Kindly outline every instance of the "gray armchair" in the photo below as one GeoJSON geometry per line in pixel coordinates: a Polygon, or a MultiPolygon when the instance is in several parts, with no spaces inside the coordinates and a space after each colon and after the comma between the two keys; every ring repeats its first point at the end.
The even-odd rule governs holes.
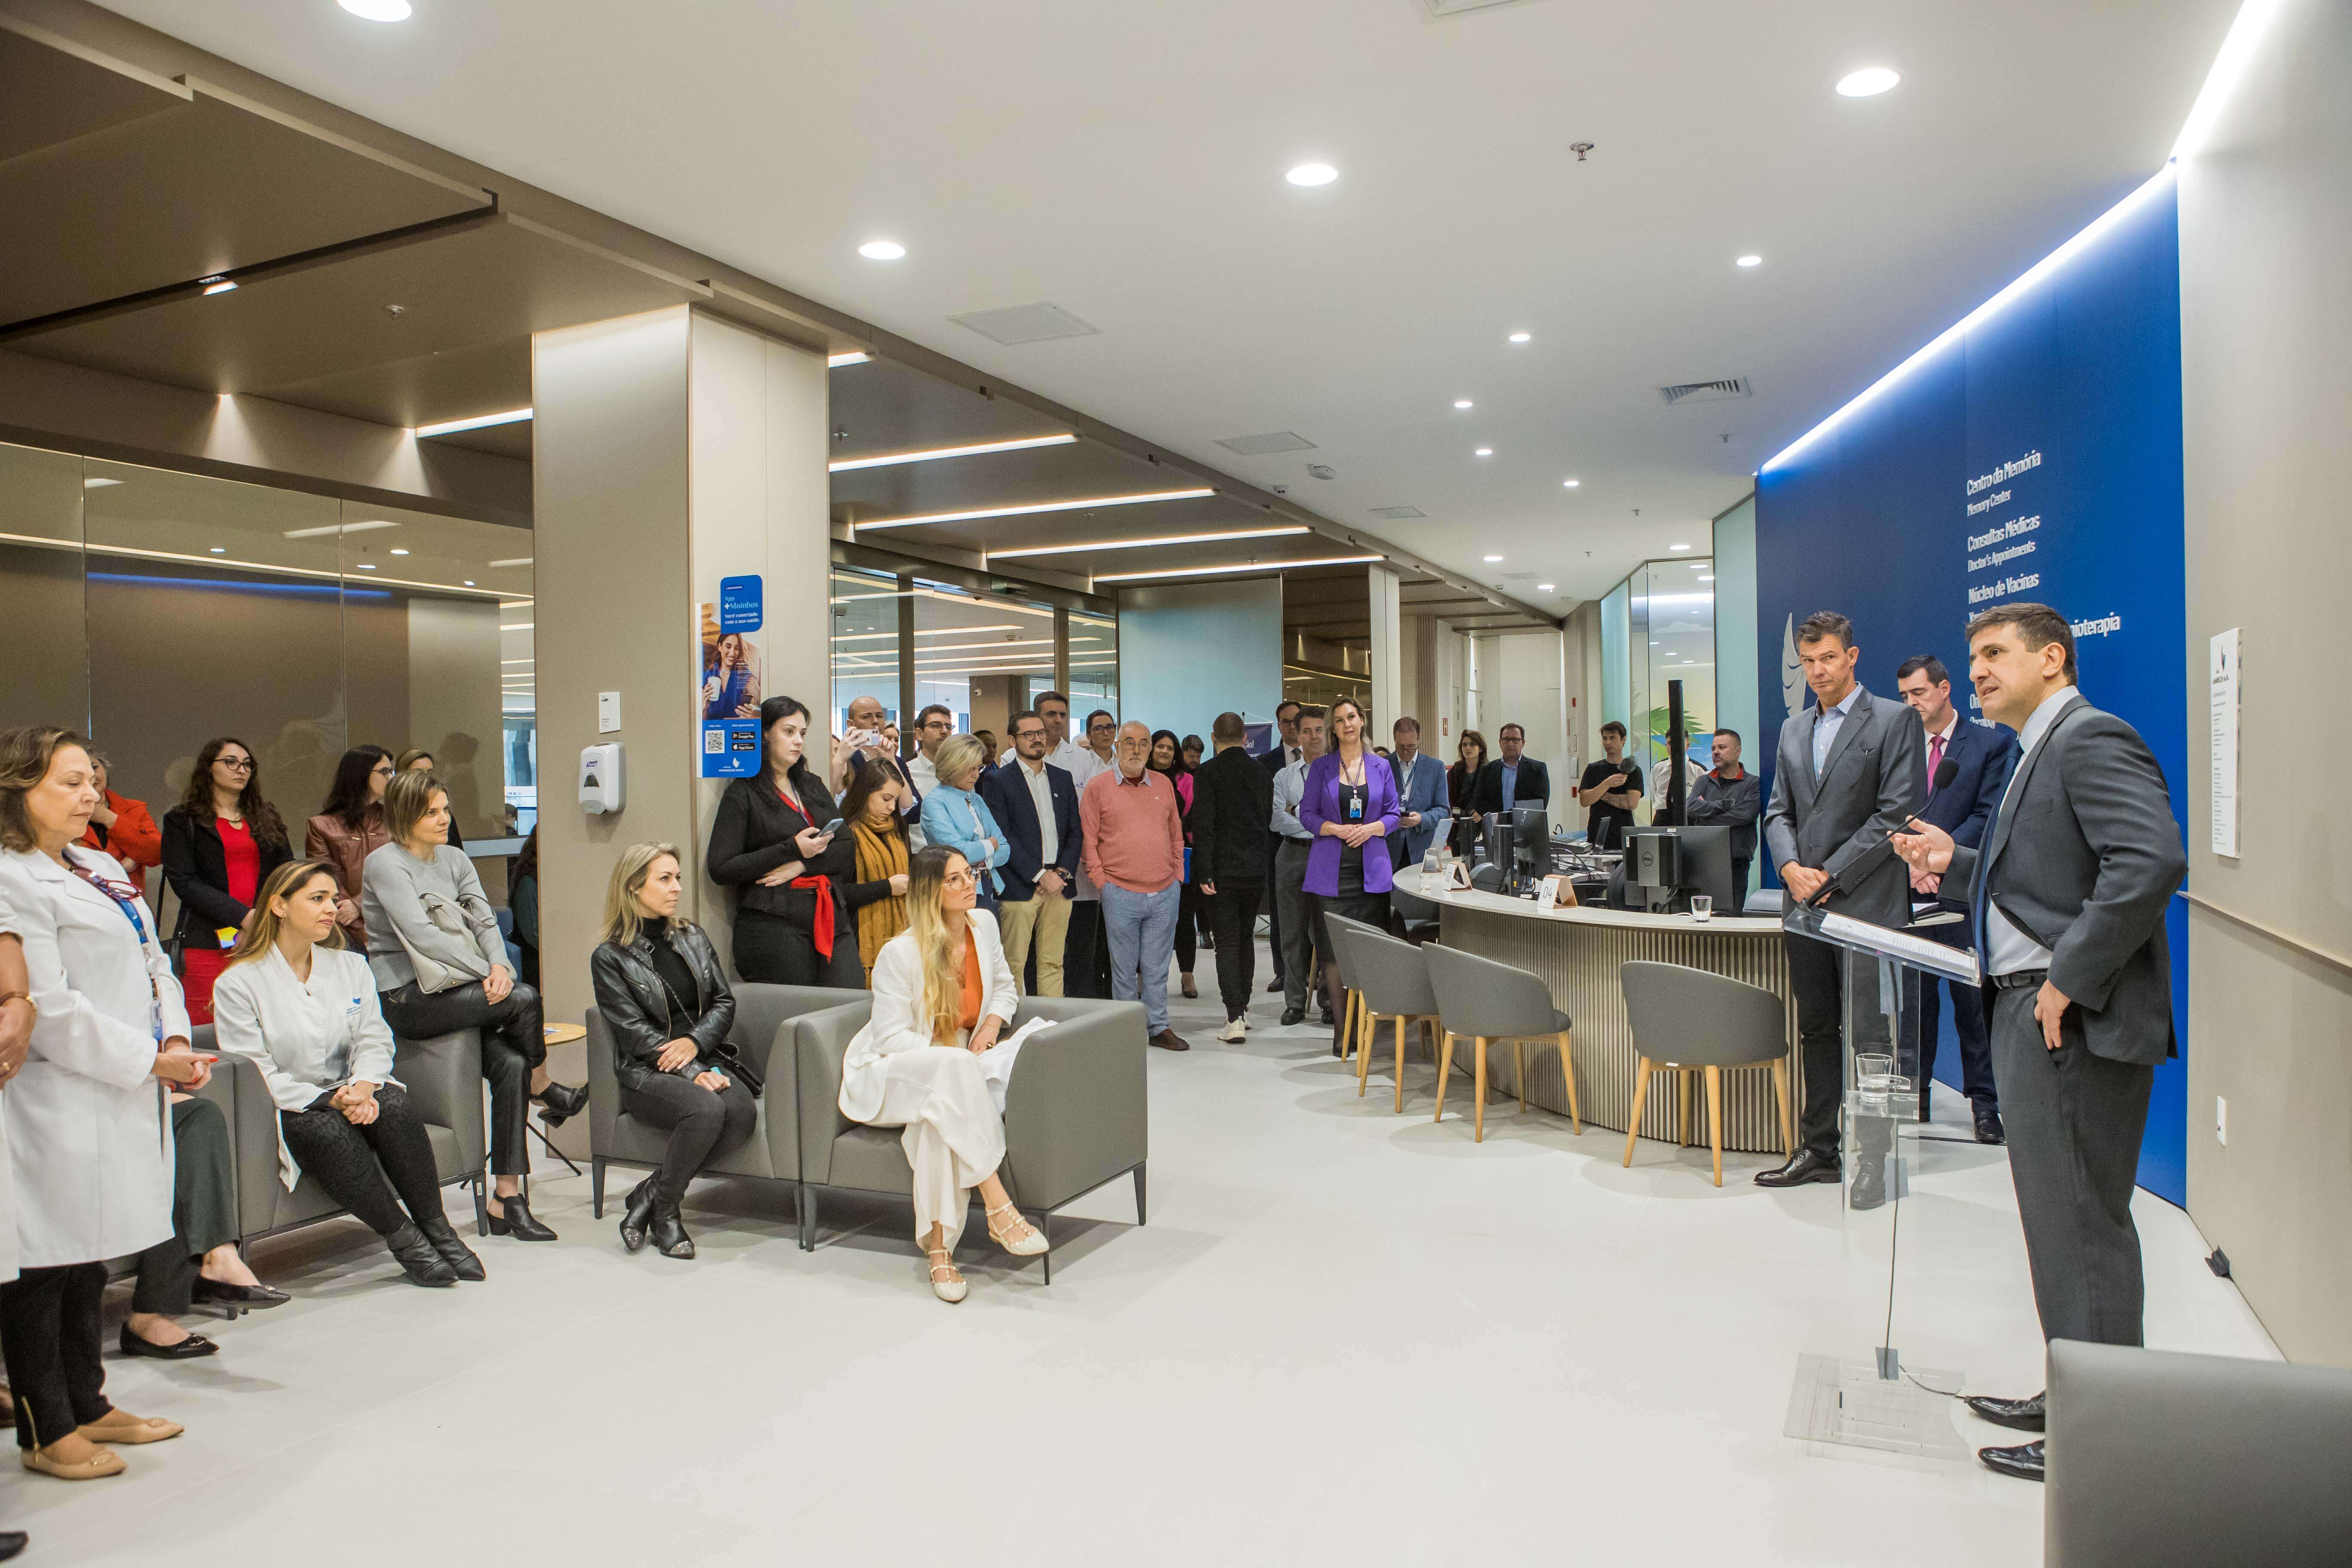
{"type": "MultiPolygon", "coordinates": [[[[1133,1176],[1139,1226],[1145,1222],[1148,1102],[1145,1016],[1139,1003],[1045,997],[1024,998],[1016,1023],[1042,1016],[1057,1023],[1024,1043],[1007,1089],[1006,1158],[1001,1173],[1014,1202],[1044,1231],[1055,1209],[1125,1173],[1133,1176]]],[[[803,1249],[814,1248],[820,1188],[886,1194],[912,1199],[912,1173],[902,1150],[900,1130],[854,1123],[838,1110],[842,1068],[848,1045],[871,1015],[871,996],[794,1019],[799,1079],[803,1249]]],[[[1044,1254],[1045,1279],[1050,1284],[1052,1254],[1044,1254]]]]}
{"type": "MultiPolygon", "coordinates": [[[[789,1024],[803,1014],[840,1005],[845,997],[865,994],[829,988],[746,983],[732,987],[738,1010],[728,1038],[763,1084],[753,1133],[742,1145],[708,1168],[713,1173],[798,1184],[801,1178],[794,1067],[789,1024]]],[[[668,1131],[639,1123],[621,1107],[612,1035],[598,1009],[586,1013],[593,1203],[596,1217],[603,1216],[606,1167],[614,1163],[649,1169],[659,1166],[667,1145],[668,1131]]]]}

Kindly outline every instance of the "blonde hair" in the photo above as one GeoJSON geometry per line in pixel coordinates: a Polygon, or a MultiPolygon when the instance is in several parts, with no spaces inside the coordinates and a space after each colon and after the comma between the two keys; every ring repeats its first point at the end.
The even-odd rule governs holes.
{"type": "Polygon", "coordinates": [[[966,768],[985,765],[986,748],[975,733],[950,735],[941,742],[935,754],[934,764],[936,774],[942,783],[949,783],[950,787],[968,787],[952,784],[954,779],[962,775],[966,768]]]}
{"type": "MultiPolygon", "coordinates": [[[[638,908],[637,897],[650,875],[653,865],[665,855],[684,865],[676,845],[647,841],[626,847],[615,864],[608,882],[602,933],[602,941],[626,947],[634,944],[647,919],[638,908]]],[[[674,916],[667,918],[666,928],[688,923],[674,916]]]]}
{"type": "Polygon", "coordinates": [[[437,774],[428,771],[401,771],[387,784],[383,804],[384,820],[391,842],[405,848],[415,833],[420,821],[431,810],[431,797],[436,792],[446,795],[446,786],[437,774]]]}
{"type": "MultiPolygon", "coordinates": [[[[290,899],[317,876],[336,879],[332,868],[319,861],[300,860],[280,865],[263,880],[255,899],[252,922],[241,931],[225,963],[225,968],[260,959],[276,945],[283,921],[273,907],[275,900],[290,899]]],[[[339,924],[313,946],[340,949],[347,945],[339,924]]]]}
{"type": "Polygon", "coordinates": [[[919,1013],[935,1043],[952,1045],[961,1027],[963,950],[949,935],[943,905],[943,881],[951,862],[969,864],[960,851],[945,845],[927,845],[909,858],[907,904],[909,934],[917,951],[923,983],[919,1013]]]}

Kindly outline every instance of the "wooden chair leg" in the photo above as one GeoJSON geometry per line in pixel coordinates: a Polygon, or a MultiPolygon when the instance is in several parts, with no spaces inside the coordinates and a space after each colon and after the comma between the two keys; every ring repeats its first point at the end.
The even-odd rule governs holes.
{"type": "Polygon", "coordinates": [[[1486,1037],[1473,1037],[1475,1053],[1475,1110],[1474,1119],[1474,1142],[1483,1142],[1483,1116],[1488,1091],[1487,1087],[1486,1037]]]}
{"type": "Polygon", "coordinates": [[[1722,1184],[1722,1116],[1720,1068],[1709,1065],[1705,1070],[1714,1184],[1719,1189],[1722,1184]]]}
{"type": "Polygon", "coordinates": [[[1771,1065],[1772,1076],[1783,1136],[1783,1156],[1792,1157],[1794,1152],[1795,1132],[1790,1094],[1790,1083],[1788,1061],[1785,1057],[1774,1060],[1771,1065]]]}
{"type": "Polygon", "coordinates": [[[1394,1020],[1394,1051],[1395,1084],[1394,1114],[1402,1114],[1403,1095],[1402,1089],[1405,1057],[1406,1018],[1400,1014],[1394,1020]]]}
{"type": "Polygon", "coordinates": [[[1526,1068],[1524,1048],[1524,1041],[1515,1038],[1512,1042],[1519,1110],[1524,1115],[1527,1110],[1526,1068]]]}
{"type": "Polygon", "coordinates": [[[1574,1132],[1580,1137],[1581,1131],[1580,1115],[1571,1051],[1570,1032],[1561,1031],[1556,1037],[1561,1068],[1566,1085],[1570,1111],[1574,1132]]]}
{"type": "Polygon", "coordinates": [[[1688,1147],[1693,1140],[1693,1124],[1696,1095],[1693,1072],[1689,1069],[1675,1068],[1675,1075],[1679,1125],[1677,1141],[1681,1146],[1688,1147]]]}
{"type": "Polygon", "coordinates": [[[1639,1133],[1653,1068],[1648,1058],[1637,1056],[1635,1089],[1633,1093],[1623,1165],[1630,1168],[1639,1133]]]}
{"type": "Polygon", "coordinates": [[[1444,1103],[1449,1079],[1454,1037],[1450,1031],[1440,1028],[1440,1057],[1438,1067],[1436,1088],[1436,1101],[1433,1118],[1433,1122],[1442,1121],[1444,1103]]]}
{"type": "MultiPolygon", "coordinates": [[[[1364,1041],[1360,1033],[1354,1047],[1359,1082],[1359,1094],[1360,1099],[1365,1094],[1369,1058],[1369,1053],[1364,1047],[1364,1041]]],[[[1355,1016],[1352,1002],[1349,1014],[1351,1020],[1355,1016]]],[[[1372,1026],[1368,1018],[1364,1023],[1367,1029],[1372,1026]]],[[[1359,1034],[1354,1029],[1350,1034],[1359,1034]]]]}

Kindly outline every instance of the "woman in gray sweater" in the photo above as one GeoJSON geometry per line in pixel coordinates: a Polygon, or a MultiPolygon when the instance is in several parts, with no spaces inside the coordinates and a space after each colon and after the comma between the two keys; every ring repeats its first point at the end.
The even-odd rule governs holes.
{"type": "Polygon", "coordinates": [[[525,1121],[528,1100],[539,1101],[550,1127],[586,1109],[587,1090],[552,1081],[546,1068],[541,999],[535,988],[516,981],[490,905],[466,853],[447,844],[450,817],[446,788],[436,775],[420,771],[398,774],[386,789],[383,810],[391,841],[367,857],[362,876],[362,912],[369,941],[369,959],[384,1016],[395,1037],[425,1039],[468,1027],[480,1031],[483,1073],[491,1089],[491,1163],[497,1192],[489,1205],[491,1232],[530,1241],[554,1241],[556,1234],[531,1216],[519,1189],[529,1170],[525,1121]]]}

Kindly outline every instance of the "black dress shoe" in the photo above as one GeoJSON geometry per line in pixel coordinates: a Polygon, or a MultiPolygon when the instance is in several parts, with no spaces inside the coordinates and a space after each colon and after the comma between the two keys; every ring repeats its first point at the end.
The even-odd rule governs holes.
{"type": "Polygon", "coordinates": [[[530,1097],[542,1107],[541,1120],[546,1128],[552,1129],[585,1110],[590,1100],[586,1088],[551,1081],[547,1089],[530,1097]]]}
{"type": "Polygon", "coordinates": [[[454,1288],[458,1282],[458,1275],[417,1224],[412,1221],[383,1238],[410,1283],[430,1288],[454,1288]]]}
{"type": "Polygon", "coordinates": [[[654,1177],[648,1176],[628,1194],[625,1203],[625,1213],[619,1223],[619,1234],[625,1251],[633,1256],[645,1245],[654,1209],[654,1177]]]}
{"type": "Polygon", "coordinates": [[[551,1242],[558,1239],[557,1234],[535,1219],[529,1211],[526,1201],[519,1195],[496,1197],[503,1211],[502,1215],[491,1215],[488,1219],[490,1233],[495,1236],[511,1235],[518,1240],[536,1242],[551,1242]]]}
{"type": "Polygon", "coordinates": [[[1970,1410],[1981,1418],[1994,1424],[2021,1431],[2039,1433],[2045,1431],[2045,1393],[2038,1393],[2027,1399],[2011,1399],[1985,1396],[1969,1396],[1964,1401],[1970,1410]]]}
{"type": "Polygon", "coordinates": [[[119,1347],[123,1355],[171,1361],[189,1360],[217,1353],[219,1347],[215,1342],[200,1334],[191,1333],[181,1342],[169,1345],[156,1344],[134,1334],[126,1321],[120,1331],[119,1347]]]}
{"type": "Polygon", "coordinates": [[[1305,1016],[1305,1009],[1286,1007],[1281,1016],[1280,1022],[1283,1026],[1295,1026],[1302,1022],[1305,1016]]]}
{"type": "Polygon", "coordinates": [[[1998,1146],[2005,1144],[2005,1131],[1996,1108],[1979,1108],[1974,1114],[1975,1138],[1981,1143],[1998,1146]]]}
{"type": "Polygon", "coordinates": [[[691,1260],[696,1255],[695,1244],[684,1229],[677,1203],[656,1198],[651,1212],[647,1235],[655,1248],[667,1258],[691,1260]]]}
{"type": "Polygon", "coordinates": [[[1278,974],[1265,986],[1265,991],[1269,994],[1280,994],[1285,988],[1286,982],[1283,977],[1278,974]]]}
{"type": "Polygon", "coordinates": [[[200,1275],[190,1290],[193,1302],[233,1305],[249,1309],[265,1309],[283,1304],[291,1299],[288,1293],[265,1285],[249,1286],[214,1280],[200,1275]]]}
{"type": "Polygon", "coordinates": [[[2040,1482],[2046,1481],[2043,1440],[2039,1439],[2018,1447],[1992,1447],[1979,1450],[1979,1459],[1989,1468],[1999,1473],[2018,1479],[2040,1482]]]}
{"type": "Polygon", "coordinates": [[[432,1215],[416,1222],[419,1229],[459,1280],[479,1282],[486,1280],[486,1269],[478,1256],[472,1251],[442,1215],[432,1215]]]}
{"type": "Polygon", "coordinates": [[[1869,1173],[1858,1174],[1852,1187],[1848,1202],[1850,1208],[1858,1211],[1870,1211],[1885,1205],[1886,1199],[1883,1177],[1869,1173]]]}
{"type": "Polygon", "coordinates": [[[29,1537],[26,1531],[0,1531],[0,1561],[11,1560],[22,1553],[28,1544],[29,1537]]]}
{"type": "Polygon", "coordinates": [[[1810,1148],[1800,1151],[1780,1167],[1758,1173],[1754,1179],[1757,1184],[1769,1188],[1781,1188],[1814,1183],[1837,1184],[1841,1179],[1840,1165],[1835,1158],[1823,1156],[1810,1148]]]}

